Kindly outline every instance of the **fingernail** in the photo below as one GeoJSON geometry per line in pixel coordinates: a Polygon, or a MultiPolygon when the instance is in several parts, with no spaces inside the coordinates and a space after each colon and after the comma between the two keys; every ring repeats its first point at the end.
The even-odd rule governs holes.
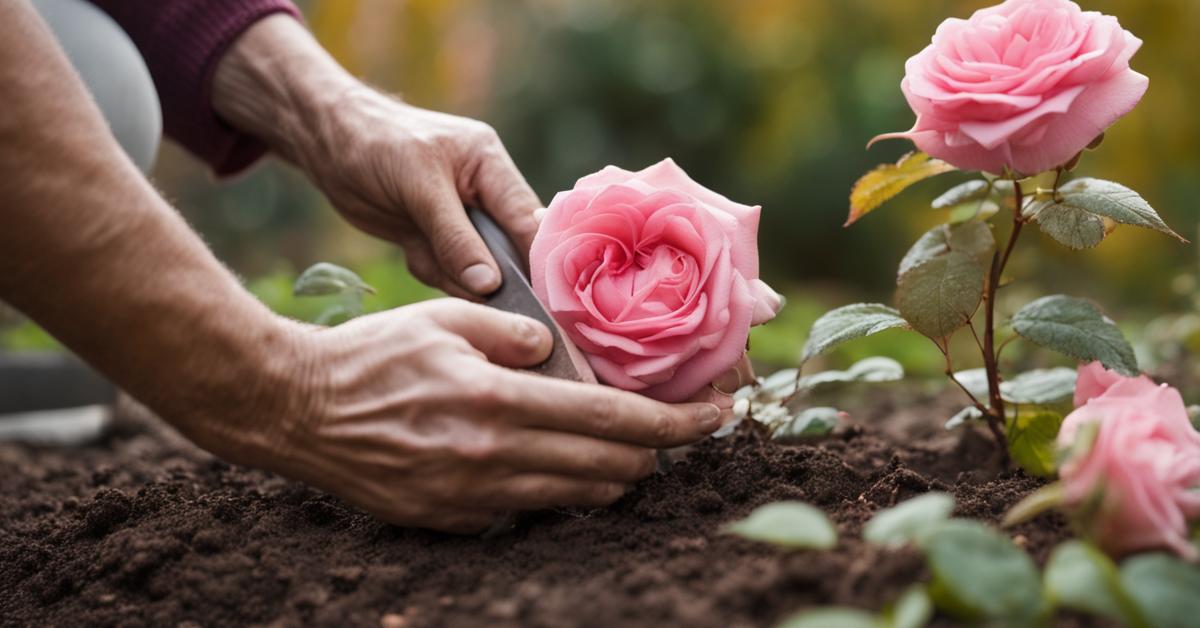
{"type": "Polygon", "coordinates": [[[721,425],[721,412],[719,408],[712,404],[706,404],[698,413],[698,425],[701,429],[708,430],[715,430],[721,425]]]}
{"type": "Polygon", "coordinates": [[[540,224],[543,220],[547,211],[547,208],[540,208],[533,211],[532,216],[536,223],[540,224]]]}
{"type": "Polygon", "coordinates": [[[780,293],[773,291],[775,297],[774,310],[777,315],[785,306],[786,304],[786,297],[780,293]]]}
{"type": "Polygon", "coordinates": [[[466,268],[461,274],[460,278],[463,284],[474,293],[481,294],[488,294],[498,287],[499,278],[496,272],[488,265],[483,263],[479,263],[466,268]]]}

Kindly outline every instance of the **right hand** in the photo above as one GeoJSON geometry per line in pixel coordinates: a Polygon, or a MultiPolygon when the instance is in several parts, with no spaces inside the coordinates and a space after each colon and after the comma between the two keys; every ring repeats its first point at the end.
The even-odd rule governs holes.
{"type": "Polygon", "coordinates": [[[563,506],[604,506],[618,499],[631,484],[655,470],[654,449],[693,443],[720,427],[717,407],[706,403],[668,405],[613,388],[554,379],[509,368],[532,367],[548,357],[552,341],[547,327],[532,319],[456,299],[440,299],[364,317],[333,328],[300,332],[301,362],[312,375],[313,389],[290,393],[308,400],[309,412],[268,437],[269,449],[253,453],[253,464],[267,467],[331,492],[390,523],[466,533],[485,530],[501,512],[563,506]]]}

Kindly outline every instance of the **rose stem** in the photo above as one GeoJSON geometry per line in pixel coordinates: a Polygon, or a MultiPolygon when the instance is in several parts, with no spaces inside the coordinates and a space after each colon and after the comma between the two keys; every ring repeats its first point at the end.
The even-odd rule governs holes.
{"type": "Polygon", "coordinates": [[[1005,405],[999,389],[998,361],[995,346],[995,313],[996,295],[1003,272],[1011,256],[1025,221],[1022,214],[1023,194],[1020,182],[1014,176],[1014,205],[1013,226],[1007,244],[1002,254],[998,251],[994,254],[985,297],[985,333],[983,351],[983,357],[989,388],[990,409],[986,416],[989,427],[1002,450],[1006,462],[1008,458],[1006,441],[1003,431],[1005,416],[1005,405]]]}

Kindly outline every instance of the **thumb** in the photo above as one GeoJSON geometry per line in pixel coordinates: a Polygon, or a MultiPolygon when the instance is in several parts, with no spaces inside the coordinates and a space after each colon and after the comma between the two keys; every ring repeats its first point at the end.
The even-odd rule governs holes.
{"type": "Polygon", "coordinates": [[[438,302],[439,311],[433,314],[432,319],[444,329],[463,338],[495,364],[518,368],[534,366],[548,359],[552,349],[553,341],[550,331],[544,324],[532,318],[457,299],[445,299],[438,302]]]}

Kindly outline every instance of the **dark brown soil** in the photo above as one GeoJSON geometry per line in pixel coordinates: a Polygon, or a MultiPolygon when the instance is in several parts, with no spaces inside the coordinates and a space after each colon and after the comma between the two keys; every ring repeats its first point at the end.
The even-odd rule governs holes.
{"type": "MultiPolygon", "coordinates": [[[[910,550],[884,551],[861,543],[860,526],[878,509],[932,489],[951,491],[958,499],[957,515],[993,521],[1041,481],[998,468],[991,443],[981,433],[947,434],[937,426],[955,408],[931,399],[895,401],[888,395],[829,439],[809,445],[779,446],[745,425],[732,438],[707,442],[606,510],[526,514],[512,534],[489,540],[399,529],[380,523],[326,495],[272,475],[228,465],[203,454],[137,411],[124,411],[114,433],[101,445],[66,452],[0,444],[0,624],[205,625],[235,624],[409,626],[765,626],[808,606],[838,604],[878,609],[926,574],[921,558],[910,550]],[[761,504],[780,499],[801,499],[826,509],[841,533],[837,549],[827,552],[788,552],[720,534],[721,527],[761,504]]],[[[1046,515],[1012,532],[1040,563],[1053,545],[1069,534],[1061,518],[1046,515]]]]}

